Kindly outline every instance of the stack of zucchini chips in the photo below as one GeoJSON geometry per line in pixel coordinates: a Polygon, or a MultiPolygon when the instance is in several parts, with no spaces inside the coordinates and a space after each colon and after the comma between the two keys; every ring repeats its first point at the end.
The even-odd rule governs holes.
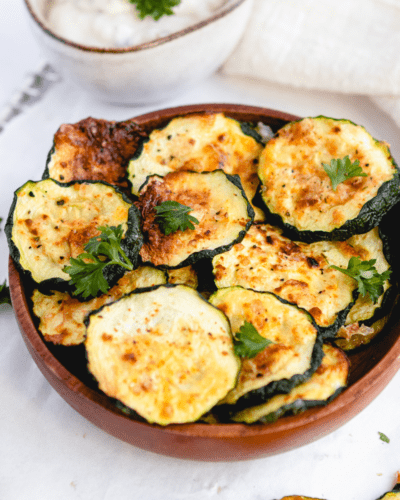
{"type": "Polygon", "coordinates": [[[329,403],[347,384],[350,364],[344,350],[355,349],[368,342],[382,330],[393,306],[396,286],[389,259],[388,242],[380,223],[400,198],[398,170],[387,145],[372,138],[364,128],[349,121],[318,117],[291,122],[272,132],[264,123],[242,123],[221,113],[199,113],[173,118],[164,128],[145,132],[134,121],[110,122],[89,118],[73,125],[62,125],[55,135],[42,181],[29,181],[16,191],[6,228],[11,254],[31,293],[32,309],[44,340],[66,350],[83,343],[88,370],[100,389],[128,413],[160,425],[198,421],[210,423],[268,423],[283,415],[329,403]]]}

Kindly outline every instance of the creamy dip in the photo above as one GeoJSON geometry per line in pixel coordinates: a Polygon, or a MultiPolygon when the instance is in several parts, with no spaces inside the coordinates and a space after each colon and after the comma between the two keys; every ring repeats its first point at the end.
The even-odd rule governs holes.
{"type": "Polygon", "coordinates": [[[133,46],[175,33],[210,17],[227,4],[228,0],[181,0],[180,4],[173,8],[174,15],[163,16],[157,21],[148,16],[142,20],[138,17],[135,6],[127,0],[52,0],[46,15],[46,20],[49,28],[61,37],[73,42],[84,45],[102,48],[117,48],[133,46]]]}

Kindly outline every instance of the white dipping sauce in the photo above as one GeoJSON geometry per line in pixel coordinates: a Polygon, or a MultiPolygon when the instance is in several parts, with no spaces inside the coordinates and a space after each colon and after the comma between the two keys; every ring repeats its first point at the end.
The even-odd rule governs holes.
{"type": "Polygon", "coordinates": [[[206,19],[214,14],[227,3],[227,0],[181,0],[180,4],[172,9],[175,15],[163,16],[157,21],[148,16],[141,20],[137,15],[135,5],[126,0],[53,0],[47,13],[46,18],[49,28],[59,36],[73,42],[84,45],[102,48],[117,48],[133,46],[172,34],[206,19]]]}

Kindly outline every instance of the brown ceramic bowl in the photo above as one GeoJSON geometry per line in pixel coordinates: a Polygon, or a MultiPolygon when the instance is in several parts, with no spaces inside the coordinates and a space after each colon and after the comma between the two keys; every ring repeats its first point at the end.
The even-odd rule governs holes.
{"type": "MultiPolygon", "coordinates": [[[[284,417],[271,424],[226,424],[212,425],[197,423],[165,426],[152,425],[128,416],[116,407],[111,399],[98,390],[86,370],[83,346],[69,347],[53,346],[45,343],[36,328],[29,306],[29,298],[25,293],[24,284],[11,258],[9,264],[9,282],[13,304],[22,335],[34,360],[51,385],[68,403],[87,419],[108,433],[126,442],[147,450],[175,457],[208,461],[223,461],[248,459],[280,453],[309,443],[335,430],[356,415],[372,401],[388,383],[400,367],[400,336],[399,313],[395,312],[383,333],[362,349],[350,355],[351,371],[348,388],[326,407],[317,407],[295,416],[284,417]]],[[[222,104],[204,104],[163,110],[140,116],[135,120],[149,129],[163,125],[175,116],[193,112],[210,111],[222,111],[231,117],[246,121],[262,121],[276,130],[288,121],[299,117],[257,107],[222,104]]]]}

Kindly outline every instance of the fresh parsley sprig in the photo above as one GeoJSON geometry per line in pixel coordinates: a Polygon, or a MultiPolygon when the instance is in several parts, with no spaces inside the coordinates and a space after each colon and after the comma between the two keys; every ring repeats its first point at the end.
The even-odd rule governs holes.
{"type": "Polygon", "coordinates": [[[154,207],[157,213],[156,220],[164,234],[167,235],[178,230],[184,231],[187,229],[195,229],[194,224],[199,224],[199,221],[188,213],[193,210],[192,208],[175,201],[169,200],[161,203],[157,206],[154,207]]]}
{"type": "Polygon", "coordinates": [[[245,321],[243,325],[240,327],[239,331],[235,333],[234,346],[234,350],[236,355],[243,358],[253,358],[260,352],[273,343],[271,340],[265,338],[259,334],[257,330],[252,323],[245,321]]]}
{"type": "Polygon", "coordinates": [[[70,275],[72,282],[75,286],[74,294],[80,295],[84,298],[97,295],[99,291],[106,293],[109,289],[109,285],[104,276],[103,271],[107,266],[114,265],[118,265],[128,270],[133,270],[133,264],[126,255],[121,246],[121,242],[123,234],[123,230],[121,224],[117,227],[113,226],[101,226],[97,229],[101,231],[100,235],[94,237],[89,240],[85,247],[85,251],[76,258],[70,258],[70,266],[65,266],[63,270],[70,275]]]}
{"type": "Polygon", "coordinates": [[[363,261],[356,257],[351,257],[348,263],[347,269],[341,268],[335,265],[329,266],[355,279],[358,284],[358,290],[363,297],[368,294],[373,302],[376,303],[384,290],[384,284],[391,274],[391,270],[384,271],[380,275],[375,267],[376,259],[374,259],[367,261],[363,261]]]}
{"type": "Polygon", "coordinates": [[[367,175],[362,169],[359,165],[359,160],[356,160],[352,163],[348,155],[341,159],[332,159],[330,164],[322,163],[324,169],[330,178],[333,190],[336,191],[337,185],[349,179],[355,177],[366,177],[367,175]]]}
{"type": "Polygon", "coordinates": [[[140,19],[143,19],[147,16],[151,16],[156,20],[160,19],[163,15],[174,15],[172,8],[180,4],[182,0],[128,0],[135,5],[140,19]]]}

